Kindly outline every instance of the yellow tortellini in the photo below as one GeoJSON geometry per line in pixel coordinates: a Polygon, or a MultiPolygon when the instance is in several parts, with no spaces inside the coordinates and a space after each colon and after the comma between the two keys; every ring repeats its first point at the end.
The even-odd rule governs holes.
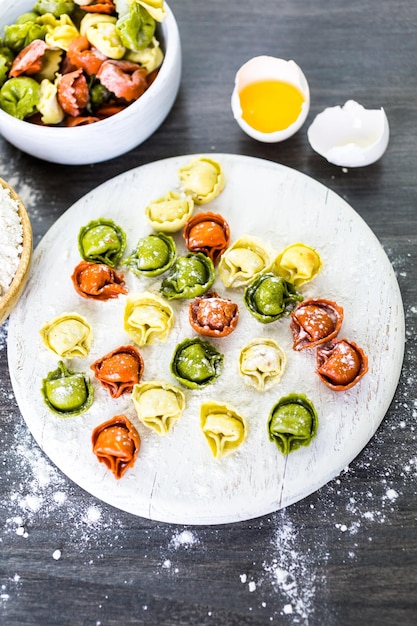
{"type": "Polygon", "coordinates": [[[47,33],[45,37],[45,41],[49,46],[67,51],[72,40],[79,36],[80,33],[75,25],[67,14],[62,14],[58,19],[51,14],[47,14],[43,16],[43,23],[45,23],[47,28],[47,33]]]}
{"type": "Polygon", "coordinates": [[[162,22],[165,18],[167,14],[166,10],[164,6],[164,0],[136,0],[138,4],[144,7],[155,21],[162,22]]]}
{"type": "Polygon", "coordinates": [[[124,313],[124,328],[132,340],[139,346],[150,344],[160,341],[164,341],[171,331],[174,321],[174,314],[172,308],[163,298],[156,294],[149,292],[144,292],[140,294],[127,297],[124,313]]]}
{"type": "Polygon", "coordinates": [[[183,189],[186,194],[191,196],[196,204],[205,204],[215,199],[223,190],[226,182],[224,173],[220,164],[216,161],[212,159],[204,157],[200,157],[193,160],[186,165],[179,169],[178,173],[181,183],[183,189]]]}
{"type": "Polygon", "coordinates": [[[264,391],[270,388],[279,382],[284,372],[286,365],[286,355],[283,349],[279,346],[277,342],[269,338],[255,338],[248,343],[241,351],[239,357],[239,371],[242,376],[245,383],[259,391],[264,391]]]}
{"type": "Polygon", "coordinates": [[[246,286],[259,274],[270,269],[273,259],[273,252],[271,248],[265,244],[258,238],[247,235],[243,235],[230,246],[222,256],[218,268],[219,276],[225,286],[229,288],[246,286]]]}
{"type": "Polygon", "coordinates": [[[295,243],[285,248],[276,258],[273,264],[273,271],[295,286],[298,287],[312,280],[322,269],[322,262],[319,254],[315,249],[302,243],[295,243]]]}
{"type": "Polygon", "coordinates": [[[40,82],[39,100],[37,107],[41,115],[41,119],[44,124],[58,124],[64,119],[64,113],[59,103],[57,96],[57,85],[45,78],[40,82]]]}
{"type": "Polygon", "coordinates": [[[86,357],[90,351],[93,335],[91,327],[87,320],[82,316],[77,313],[64,313],[45,324],[41,329],[40,332],[44,345],[61,357],[67,358],[78,357],[86,357]]]}
{"type": "Polygon", "coordinates": [[[177,387],[167,382],[155,380],[134,385],[132,393],[132,400],[139,420],[146,426],[153,429],[160,435],[164,435],[168,433],[176,422],[180,418],[185,407],[185,397],[182,391],[177,387]]]}
{"type": "Polygon", "coordinates": [[[86,36],[91,45],[95,47],[106,56],[112,59],[119,60],[125,56],[126,49],[121,40],[116,26],[117,18],[113,16],[101,14],[88,14],[81,20],[80,27],[80,33],[86,36]]]}
{"type": "Polygon", "coordinates": [[[55,80],[56,76],[59,72],[60,67],[63,55],[63,49],[54,49],[52,50],[45,50],[42,60],[42,67],[40,71],[36,74],[36,79],[38,82],[44,80],[42,79],[47,79],[52,82],[55,80]]]}
{"type": "Polygon", "coordinates": [[[145,209],[145,214],[150,224],[156,231],[169,232],[175,232],[181,229],[192,214],[194,209],[194,202],[191,197],[180,194],[173,191],[169,191],[163,196],[150,202],[145,209]]]}
{"type": "Polygon", "coordinates": [[[125,59],[140,64],[145,69],[148,74],[158,68],[162,63],[164,55],[160,47],[159,41],[154,37],[153,37],[150,45],[142,50],[136,51],[126,50],[125,59]]]}
{"type": "Polygon", "coordinates": [[[214,401],[210,401],[200,405],[200,426],[214,457],[218,459],[234,451],[240,446],[247,436],[247,424],[245,418],[236,412],[234,407],[226,403],[219,403],[214,401]]]}

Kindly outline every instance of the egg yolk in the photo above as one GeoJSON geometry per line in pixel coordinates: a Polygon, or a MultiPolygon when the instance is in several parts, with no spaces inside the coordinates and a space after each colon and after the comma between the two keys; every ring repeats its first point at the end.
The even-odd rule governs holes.
{"type": "Polygon", "coordinates": [[[283,130],[287,128],[296,121],[301,112],[303,103],[305,99],[300,90],[296,87],[284,81],[272,80],[266,80],[252,83],[245,86],[239,93],[240,103],[242,111],[242,118],[253,128],[261,132],[268,133],[283,130]]]}

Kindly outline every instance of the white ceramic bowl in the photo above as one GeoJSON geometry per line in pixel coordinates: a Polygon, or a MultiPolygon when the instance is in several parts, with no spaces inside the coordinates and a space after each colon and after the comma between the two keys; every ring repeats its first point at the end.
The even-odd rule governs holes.
{"type": "MultiPolygon", "coordinates": [[[[79,165],[105,161],[125,153],[144,142],[162,123],[171,109],[178,92],[181,76],[181,45],[178,27],[172,12],[165,2],[167,15],[164,21],[158,25],[160,42],[165,56],[156,79],[146,92],[135,102],[122,111],[108,118],[92,124],[72,128],[58,127],[44,127],[17,119],[0,109],[0,132],[6,140],[23,151],[44,160],[62,164],[79,165]]],[[[14,0],[14,2],[0,2],[0,33],[5,25],[14,23],[15,19],[23,13],[30,11],[35,4],[35,0],[14,0]]]]}

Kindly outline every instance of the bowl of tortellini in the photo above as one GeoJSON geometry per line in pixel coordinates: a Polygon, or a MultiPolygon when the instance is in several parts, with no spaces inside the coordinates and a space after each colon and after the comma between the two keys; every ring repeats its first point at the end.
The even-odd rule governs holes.
{"type": "Polygon", "coordinates": [[[0,4],[0,134],[17,148],[35,157],[51,162],[72,165],[92,164],[118,157],[146,141],[164,121],[175,102],[181,79],[181,43],[177,23],[169,6],[162,0],[17,0],[0,4]]]}

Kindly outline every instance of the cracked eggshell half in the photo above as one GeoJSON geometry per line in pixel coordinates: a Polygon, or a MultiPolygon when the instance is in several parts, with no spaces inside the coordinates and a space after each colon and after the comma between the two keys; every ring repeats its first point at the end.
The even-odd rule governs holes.
{"type": "Polygon", "coordinates": [[[377,109],[366,109],[354,100],[349,100],[344,105],[327,108],[315,117],[307,132],[308,140],[312,148],[329,162],[335,165],[346,167],[359,167],[369,165],[380,159],[386,150],[389,140],[389,126],[387,117],[383,108],[377,109]]]}
{"type": "MultiPolygon", "coordinates": [[[[301,69],[293,60],[287,60],[265,55],[252,58],[240,67],[235,77],[235,82],[231,100],[231,106],[234,118],[244,132],[251,137],[259,141],[272,143],[282,141],[290,137],[298,131],[304,123],[309,112],[310,104],[310,95],[309,86],[305,76],[301,69]],[[264,114],[272,125],[279,115],[279,109],[286,118],[292,120],[288,123],[278,124],[278,128],[271,131],[257,128],[250,124],[244,118],[245,113],[242,109],[242,90],[249,86],[261,85],[267,83],[277,83],[294,88],[293,93],[299,100],[297,104],[291,96],[276,97],[276,106],[271,106],[272,97],[268,97],[263,93],[263,97],[269,101],[264,110],[259,112],[258,119],[264,114]]],[[[258,92],[252,102],[253,106],[258,105],[258,97],[262,98],[258,92]]]]}

